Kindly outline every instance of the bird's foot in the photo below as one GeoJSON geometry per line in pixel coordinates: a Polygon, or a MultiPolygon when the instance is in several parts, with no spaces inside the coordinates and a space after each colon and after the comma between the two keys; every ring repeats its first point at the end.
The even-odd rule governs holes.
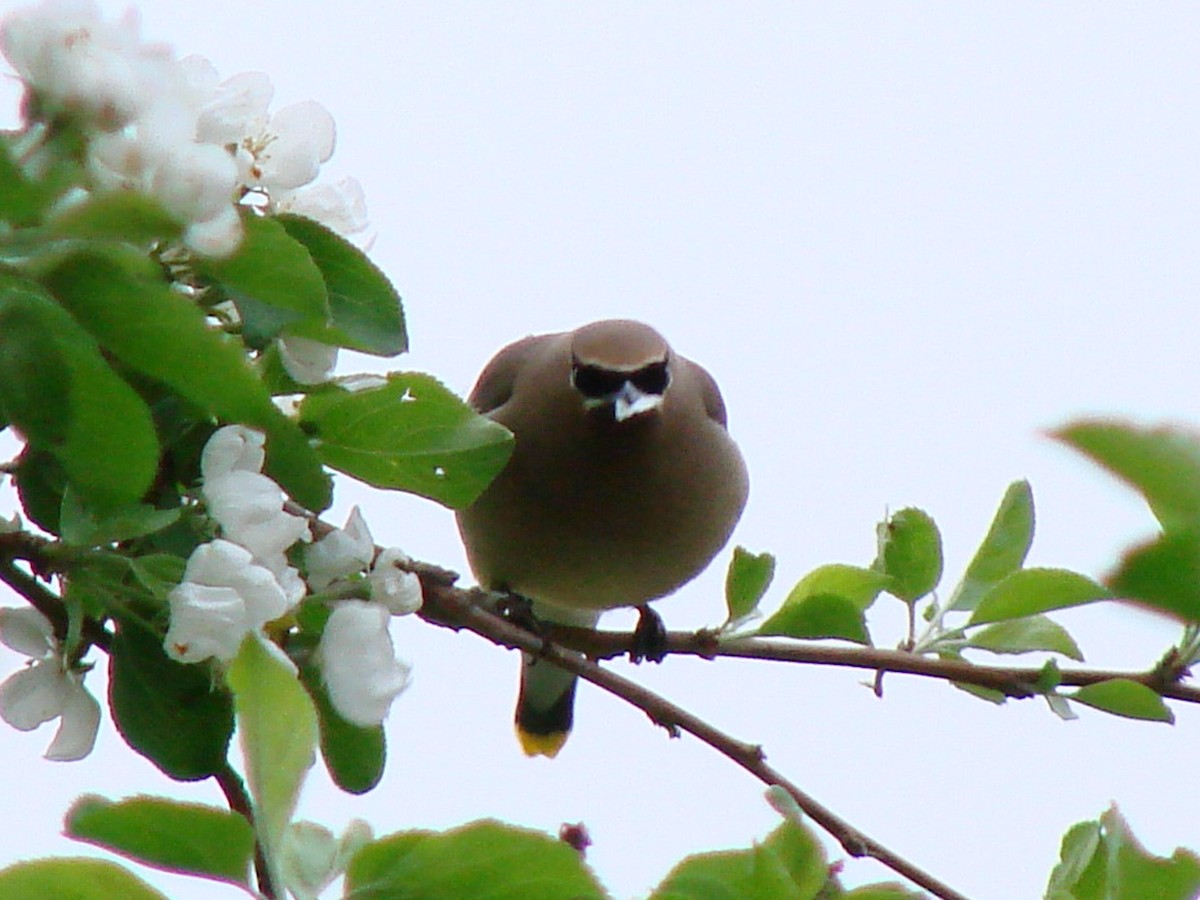
{"type": "Polygon", "coordinates": [[[667,656],[667,633],[661,617],[647,605],[638,606],[639,620],[634,632],[630,656],[631,661],[638,663],[644,659],[658,664],[667,656]]]}
{"type": "Polygon", "coordinates": [[[506,591],[503,596],[496,604],[496,612],[507,621],[539,637],[544,637],[544,629],[539,619],[534,614],[531,599],[511,591],[506,591]]]}

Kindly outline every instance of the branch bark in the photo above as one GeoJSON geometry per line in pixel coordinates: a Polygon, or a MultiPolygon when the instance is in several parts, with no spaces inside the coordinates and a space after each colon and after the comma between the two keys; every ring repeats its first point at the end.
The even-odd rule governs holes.
{"type": "MultiPolygon", "coordinates": [[[[509,621],[497,612],[506,596],[457,586],[458,574],[433,564],[414,562],[408,567],[420,577],[425,600],[420,617],[439,626],[471,631],[500,646],[534,653],[638,707],[675,737],[684,730],[712,747],[768,786],[778,786],[787,792],[807,815],[834,837],[851,857],[871,857],[943,900],[967,900],[963,895],[852,826],[766,763],[762,747],[737,739],[633,681],[600,666],[595,661],[627,654],[634,648],[634,633],[549,626],[538,636],[509,621]]],[[[723,638],[715,631],[668,632],[664,652],[712,659],[725,657],[856,668],[876,673],[908,674],[989,688],[1016,699],[1039,695],[1040,668],[990,666],[918,655],[907,651],[859,647],[828,646],[785,639],[757,637],[723,638]]],[[[0,536],[0,578],[46,615],[61,638],[67,632],[66,610],[62,600],[14,563],[27,562],[34,573],[45,574],[53,564],[48,540],[24,533],[0,536]]],[[[1139,681],[1170,699],[1200,704],[1200,689],[1180,682],[1190,673],[1169,663],[1169,657],[1145,672],[1080,669],[1060,671],[1059,685],[1082,686],[1116,678],[1139,681]]],[[[235,811],[249,813],[248,800],[233,770],[217,779],[235,811]]],[[[89,642],[107,650],[109,635],[98,621],[87,620],[84,633],[89,642]]],[[[260,889],[269,897],[273,888],[259,858],[260,889]]],[[[316,537],[332,531],[332,527],[309,515],[316,537]]]]}
{"type": "Polygon", "coordinates": [[[231,810],[245,818],[255,832],[254,857],[254,866],[260,894],[268,900],[276,900],[279,896],[277,889],[273,882],[263,846],[259,839],[252,803],[241,777],[227,762],[223,768],[212,776],[224,795],[231,810]]]}
{"type": "Polygon", "coordinates": [[[834,837],[851,857],[871,857],[943,900],[967,900],[967,897],[860,831],[767,764],[763,747],[737,739],[659,695],[569,649],[565,649],[510,622],[486,608],[494,596],[480,590],[466,591],[455,588],[446,579],[454,574],[417,566],[427,601],[421,615],[429,621],[449,628],[469,630],[499,645],[533,653],[555,665],[572,672],[636,706],[675,737],[682,731],[688,732],[737,764],[766,785],[782,787],[807,815],[834,837]]]}

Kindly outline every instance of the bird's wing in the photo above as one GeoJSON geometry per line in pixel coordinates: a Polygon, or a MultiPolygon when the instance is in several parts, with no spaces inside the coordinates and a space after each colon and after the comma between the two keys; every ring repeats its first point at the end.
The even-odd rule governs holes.
{"type": "Polygon", "coordinates": [[[551,335],[538,335],[524,338],[504,348],[495,355],[480,375],[468,399],[471,406],[480,414],[487,414],[497,409],[510,399],[519,370],[551,335]]]}
{"type": "Polygon", "coordinates": [[[727,427],[727,416],[725,404],[718,386],[715,380],[704,367],[690,360],[685,360],[690,369],[708,416],[723,427],[727,427]]]}

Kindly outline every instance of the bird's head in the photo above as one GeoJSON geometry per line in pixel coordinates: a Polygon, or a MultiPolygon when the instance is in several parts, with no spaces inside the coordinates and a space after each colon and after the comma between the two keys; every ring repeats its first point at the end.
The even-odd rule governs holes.
{"type": "Polygon", "coordinates": [[[641,323],[628,320],[606,320],[586,326],[574,334],[571,349],[571,385],[581,395],[585,408],[610,410],[614,420],[619,423],[653,412],[661,406],[671,382],[671,351],[665,340],[653,329],[641,323]]]}

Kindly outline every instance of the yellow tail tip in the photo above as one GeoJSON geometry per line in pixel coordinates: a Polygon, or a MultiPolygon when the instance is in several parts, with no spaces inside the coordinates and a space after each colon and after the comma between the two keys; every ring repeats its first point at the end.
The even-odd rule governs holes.
{"type": "Polygon", "coordinates": [[[543,756],[549,758],[553,758],[557,755],[568,738],[569,732],[555,732],[547,734],[534,734],[517,727],[517,736],[525,756],[543,756]]]}

